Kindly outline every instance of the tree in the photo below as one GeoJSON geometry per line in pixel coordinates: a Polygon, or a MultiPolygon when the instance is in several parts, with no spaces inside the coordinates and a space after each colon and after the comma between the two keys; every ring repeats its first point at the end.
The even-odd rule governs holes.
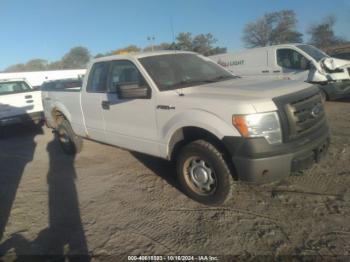
{"type": "Polygon", "coordinates": [[[178,34],[176,38],[175,49],[179,50],[188,51],[192,51],[197,52],[203,55],[207,56],[221,53],[225,53],[228,49],[221,47],[214,47],[214,45],[217,41],[211,33],[195,35],[197,36],[193,37],[192,38],[192,34],[188,32],[183,32],[178,34]]]}
{"type": "Polygon", "coordinates": [[[12,65],[8,67],[3,71],[5,72],[21,72],[25,71],[25,64],[21,63],[13,65],[12,65]]]}
{"type": "Polygon", "coordinates": [[[178,34],[176,38],[176,48],[180,50],[187,51],[193,51],[193,43],[192,34],[188,32],[182,32],[178,34]]]}
{"type": "MultiPolygon", "coordinates": [[[[175,48],[175,43],[169,43],[163,42],[165,43],[162,43],[158,45],[153,45],[153,49],[154,51],[165,50],[174,50],[175,48]]],[[[152,46],[148,46],[143,49],[144,52],[148,51],[152,51],[152,46]]]]}
{"type": "Polygon", "coordinates": [[[63,65],[61,60],[57,61],[55,61],[48,64],[47,69],[50,70],[59,70],[63,69],[63,65]]]}
{"type": "Polygon", "coordinates": [[[47,68],[48,63],[46,60],[42,59],[31,59],[33,60],[29,60],[27,63],[23,64],[17,64],[10,66],[3,71],[5,72],[16,72],[35,71],[39,71],[46,70],[47,68]]]}
{"type": "Polygon", "coordinates": [[[208,56],[220,53],[224,53],[226,52],[226,48],[217,47],[213,47],[213,45],[217,42],[217,38],[216,40],[211,33],[207,33],[209,34],[200,34],[194,37],[193,42],[192,40],[193,50],[195,52],[197,52],[206,56],[208,56]]]}
{"type": "Polygon", "coordinates": [[[336,18],[333,16],[328,16],[320,23],[319,24],[310,26],[309,31],[308,29],[308,34],[310,34],[310,44],[314,45],[322,49],[336,45],[345,44],[347,41],[344,39],[335,35],[333,29],[334,26],[336,22],[336,18]]]}
{"type": "Polygon", "coordinates": [[[129,53],[136,52],[140,52],[141,50],[140,48],[135,45],[129,45],[129,46],[115,50],[110,53],[115,55],[129,53]]]}
{"type": "Polygon", "coordinates": [[[278,12],[267,13],[261,18],[256,21],[248,23],[244,29],[243,36],[243,40],[245,44],[248,48],[278,44],[291,43],[298,42],[302,42],[302,34],[296,30],[297,19],[294,11],[290,10],[283,10],[278,12]]]}
{"type": "Polygon", "coordinates": [[[41,59],[33,59],[29,61],[25,64],[25,71],[39,71],[46,70],[47,68],[48,63],[47,60],[41,59]]]}
{"type": "Polygon", "coordinates": [[[62,61],[62,65],[63,69],[76,69],[85,68],[90,59],[90,54],[87,48],[79,46],[71,49],[68,53],[63,56],[62,61]]]}

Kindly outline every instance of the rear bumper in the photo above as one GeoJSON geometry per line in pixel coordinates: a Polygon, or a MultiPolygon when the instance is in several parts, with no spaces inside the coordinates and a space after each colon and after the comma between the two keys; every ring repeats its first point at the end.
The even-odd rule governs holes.
{"type": "Polygon", "coordinates": [[[40,122],[44,120],[44,116],[43,112],[35,112],[33,113],[25,114],[2,118],[0,120],[0,126],[6,126],[16,124],[28,124],[32,123],[35,124],[40,122]]]}
{"type": "Polygon", "coordinates": [[[232,155],[232,160],[239,179],[243,181],[260,184],[279,180],[290,175],[293,172],[301,171],[310,167],[315,163],[318,163],[325,155],[328,149],[330,140],[328,127],[325,126],[317,132],[301,141],[297,141],[290,143],[278,145],[269,145],[264,138],[249,139],[228,137],[224,138],[224,143],[232,155]]]}

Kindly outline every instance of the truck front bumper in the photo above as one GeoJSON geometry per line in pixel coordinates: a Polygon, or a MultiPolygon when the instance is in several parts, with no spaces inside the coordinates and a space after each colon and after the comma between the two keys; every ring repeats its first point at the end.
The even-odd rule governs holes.
{"type": "Polygon", "coordinates": [[[328,96],[330,100],[338,99],[341,98],[350,97],[350,80],[346,80],[346,81],[337,82],[329,83],[325,85],[319,85],[319,88],[323,90],[328,96]]]}
{"type": "Polygon", "coordinates": [[[263,138],[255,138],[249,139],[238,137],[227,137],[223,138],[223,142],[232,155],[232,160],[239,180],[259,184],[280,180],[294,172],[300,171],[311,167],[314,163],[318,163],[326,154],[330,142],[328,126],[324,126],[315,133],[303,139],[288,143],[284,143],[277,145],[271,145],[263,138]]]}
{"type": "Polygon", "coordinates": [[[31,113],[18,115],[2,118],[0,120],[0,126],[7,126],[15,124],[29,124],[31,123],[36,124],[44,120],[44,117],[43,112],[33,112],[35,113],[31,113]]]}

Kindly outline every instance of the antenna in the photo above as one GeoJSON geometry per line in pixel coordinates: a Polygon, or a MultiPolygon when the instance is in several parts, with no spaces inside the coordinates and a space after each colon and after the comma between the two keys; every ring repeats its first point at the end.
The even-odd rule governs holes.
{"type": "MultiPolygon", "coordinates": [[[[170,19],[170,23],[172,35],[173,40],[173,44],[175,45],[175,31],[174,33],[173,18],[171,14],[170,19]]],[[[175,46],[174,47],[174,51],[176,54],[176,50],[175,46]]]]}

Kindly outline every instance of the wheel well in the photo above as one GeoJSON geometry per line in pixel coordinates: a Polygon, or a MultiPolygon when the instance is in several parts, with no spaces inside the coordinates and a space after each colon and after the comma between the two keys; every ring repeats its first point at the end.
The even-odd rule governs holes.
{"type": "Polygon", "coordinates": [[[229,153],[227,149],[225,147],[220,139],[210,132],[204,129],[196,127],[185,127],[176,131],[173,136],[170,142],[169,147],[169,152],[170,160],[174,160],[177,154],[183,146],[189,143],[199,139],[202,139],[212,143],[215,146],[224,154],[225,158],[229,158],[229,153]]]}
{"type": "Polygon", "coordinates": [[[63,113],[59,110],[56,108],[54,109],[53,109],[51,113],[53,121],[54,126],[53,127],[55,128],[60,124],[63,119],[67,119],[63,113]]]}

